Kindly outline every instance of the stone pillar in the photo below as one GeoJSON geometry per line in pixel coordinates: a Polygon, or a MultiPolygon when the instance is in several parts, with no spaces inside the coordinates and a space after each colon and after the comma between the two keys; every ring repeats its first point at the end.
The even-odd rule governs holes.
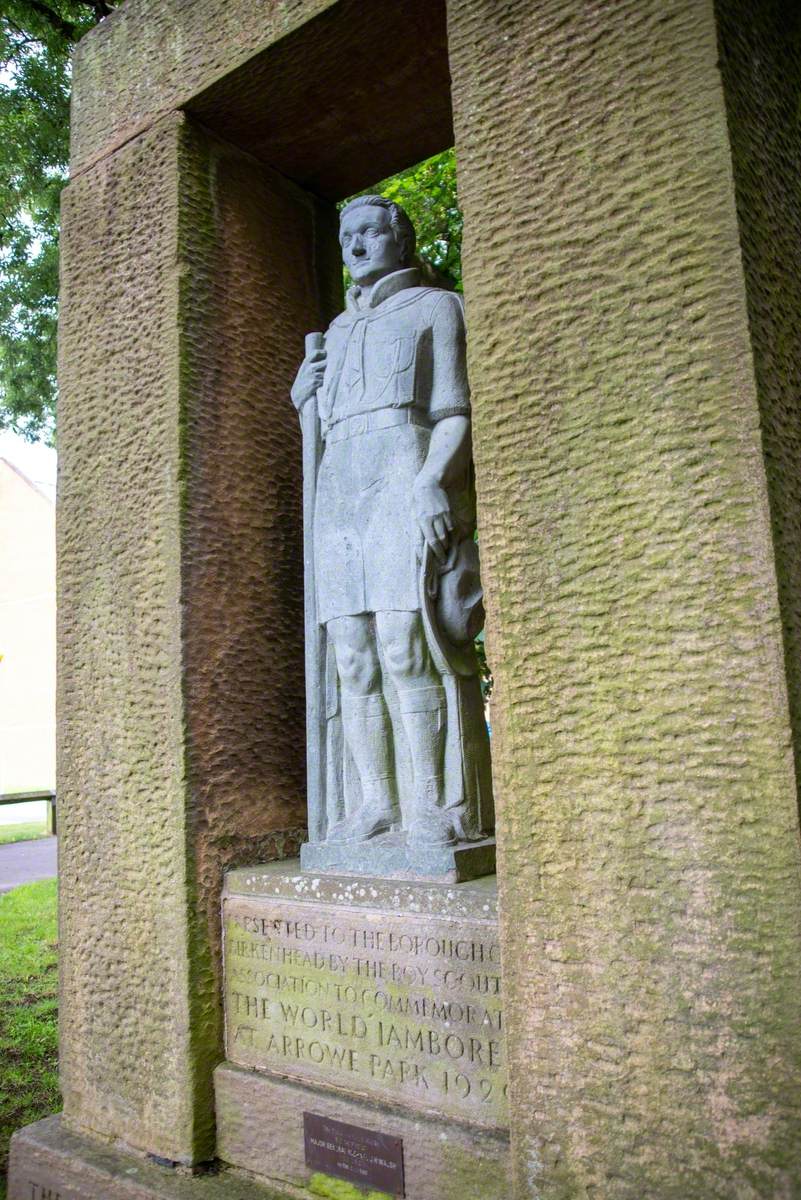
{"type": "Polygon", "coordinates": [[[66,1122],[169,1159],[188,1163],[214,1155],[211,1072],[220,1055],[219,890],[224,868],[295,853],[305,815],[299,429],[287,395],[307,329],[325,327],[342,287],[328,208],[245,156],[203,134],[174,112],[78,173],[64,195],[60,405],[59,790],[62,967],[61,1068],[66,1122]]]}
{"type": "Polygon", "coordinates": [[[489,652],[497,680],[493,720],[515,1189],[517,1200],[650,1199],[801,1196],[799,1085],[801,1081],[801,863],[778,564],[792,680],[798,675],[797,607],[799,570],[798,401],[799,158],[790,69],[798,70],[798,18],[781,14],[783,6],[721,2],[716,16],[711,0],[558,0],[449,0],[449,37],[460,188],[482,558],[489,604],[489,652]],[[743,223],[738,231],[733,162],[743,223]]]}

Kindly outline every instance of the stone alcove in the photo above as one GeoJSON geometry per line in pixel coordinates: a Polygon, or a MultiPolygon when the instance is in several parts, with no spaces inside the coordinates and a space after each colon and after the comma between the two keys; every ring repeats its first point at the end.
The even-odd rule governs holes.
{"type": "Polygon", "coordinates": [[[393,5],[380,0],[129,0],[81,44],[75,67],[72,180],[64,199],[59,538],[62,1059],[65,1123],[175,1161],[196,1162],[214,1153],[211,1072],[220,1048],[216,947],[219,881],[226,864],[292,855],[303,816],[300,486],[297,424],[285,398],[305,330],[319,327],[338,300],[332,201],[455,141],[459,160],[480,528],[496,694],[493,717],[515,1196],[597,1195],[614,1200],[696,1194],[727,1199],[744,1178],[757,1196],[798,1193],[799,860],[797,799],[786,679],[797,679],[798,289],[797,27],[782,4],[469,0],[393,5]]]}

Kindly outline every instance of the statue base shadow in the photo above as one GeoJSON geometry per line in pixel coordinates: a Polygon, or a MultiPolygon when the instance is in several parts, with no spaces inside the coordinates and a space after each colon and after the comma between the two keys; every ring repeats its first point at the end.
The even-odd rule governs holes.
{"type": "Polygon", "coordinates": [[[364,842],[308,842],[301,846],[301,870],[315,872],[335,872],[396,879],[429,879],[444,883],[460,883],[494,874],[496,867],[495,838],[438,846],[409,846],[404,832],[389,832],[364,842]]]}

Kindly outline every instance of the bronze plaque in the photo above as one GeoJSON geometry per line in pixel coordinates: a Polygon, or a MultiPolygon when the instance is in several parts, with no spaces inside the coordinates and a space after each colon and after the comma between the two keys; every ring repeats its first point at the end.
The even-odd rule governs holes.
{"type": "Polygon", "coordinates": [[[308,1167],[347,1181],[377,1189],[394,1196],[404,1197],[403,1144],[402,1139],[304,1111],[305,1162],[308,1167]]]}

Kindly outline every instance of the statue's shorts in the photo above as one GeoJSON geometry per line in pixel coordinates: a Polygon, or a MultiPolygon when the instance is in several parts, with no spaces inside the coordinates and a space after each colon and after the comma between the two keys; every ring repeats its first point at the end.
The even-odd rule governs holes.
{"type": "Polygon", "coordinates": [[[419,576],[423,545],[422,534],[412,512],[412,486],[427,456],[430,430],[412,423],[327,440],[318,475],[314,527],[314,556],[318,619],[321,625],[336,617],[383,611],[414,611],[420,609],[419,576]]]}

